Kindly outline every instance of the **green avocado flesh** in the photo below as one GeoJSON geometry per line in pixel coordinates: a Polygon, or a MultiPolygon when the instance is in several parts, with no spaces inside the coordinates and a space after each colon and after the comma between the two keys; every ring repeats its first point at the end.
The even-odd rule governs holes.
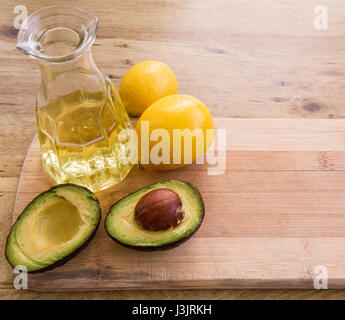
{"type": "Polygon", "coordinates": [[[113,205],[108,214],[105,223],[105,227],[108,234],[114,241],[131,248],[141,250],[147,250],[168,249],[176,246],[185,241],[199,228],[204,216],[204,203],[198,190],[190,184],[182,181],[174,180],[169,180],[156,183],[145,187],[123,198],[113,205]],[[156,231],[147,230],[137,223],[134,212],[137,203],[146,193],[159,188],[168,188],[177,193],[181,200],[184,213],[184,217],[180,223],[175,227],[166,230],[156,231]]]}
{"type": "Polygon", "coordinates": [[[14,267],[19,265],[27,267],[28,272],[36,272],[45,270],[61,264],[65,262],[75,254],[80,251],[82,247],[86,245],[96,231],[100,221],[101,213],[99,203],[95,195],[85,188],[71,184],[66,184],[54,187],[36,197],[25,209],[18,218],[11,230],[7,239],[6,256],[10,264],[14,267]]]}

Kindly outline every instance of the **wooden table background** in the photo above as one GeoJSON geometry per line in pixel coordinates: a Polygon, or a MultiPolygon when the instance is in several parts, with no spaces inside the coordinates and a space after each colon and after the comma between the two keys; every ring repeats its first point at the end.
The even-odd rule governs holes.
{"type": "MultiPolygon", "coordinates": [[[[180,92],[196,96],[208,106],[215,117],[290,118],[344,118],[345,112],[345,2],[341,0],[256,0],[175,0],[109,1],[79,0],[72,3],[97,15],[101,19],[93,51],[96,64],[119,85],[121,78],[130,66],[142,60],[153,59],[164,61],[175,71],[179,82],[180,92]],[[316,30],[313,26],[313,9],[318,3],[328,7],[329,30],[316,30]]],[[[2,0],[0,4],[0,228],[0,252],[4,251],[5,238],[9,230],[18,178],[26,151],[36,131],[34,113],[35,93],[40,81],[39,71],[34,61],[15,50],[16,31],[13,26],[15,6],[21,4],[27,7],[29,14],[42,7],[67,1],[39,1],[30,0],[18,1],[2,0]]],[[[131,291],[53,293],[41,293],[12,289],[13,274],[5,259],[0,257],[0,299],[217,299],[275,299],[279,298],[310,299],[345,298],[345,290],[219,290],[131,291]]]]}

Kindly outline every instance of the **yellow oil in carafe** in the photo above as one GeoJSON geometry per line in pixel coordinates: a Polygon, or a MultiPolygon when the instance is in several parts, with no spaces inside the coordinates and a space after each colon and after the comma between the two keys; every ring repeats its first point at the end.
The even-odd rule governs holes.
{"type": "Polygon", "coordinates": [[[118,136],[121,130],[130,127],[129,120],[124,108],[116,98],[117,93],[112,84],[108,83],[108,95],[105,91],[95,92],[86,92],[78,91],[62,96],[42,107],[36,109],[38,131],[42,155],[42,162],[45,169],[57,183],[75,183],[87,187],[93,191],[100,191],[123,180],[132,168],[132,164],[125,164],[120,161],[119,154],[127,154],[128,144],[118,141],[118,136]]]}

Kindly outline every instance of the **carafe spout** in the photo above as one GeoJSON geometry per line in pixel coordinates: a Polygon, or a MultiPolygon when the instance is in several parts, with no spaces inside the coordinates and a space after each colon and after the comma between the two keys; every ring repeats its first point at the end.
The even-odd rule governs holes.
{"type": "Polygon", "coordinates": [[[74,6],[64,5],[57,5],[44,8],[35,12],[24,21],[18,33],[17,40],[17,48],[24,53],[34,58],[52,62],[57,62],[70,60],[75,58],[84,53],[92,44],[95,38],[98,24],[98,18],[91,14],[74,6]]]}

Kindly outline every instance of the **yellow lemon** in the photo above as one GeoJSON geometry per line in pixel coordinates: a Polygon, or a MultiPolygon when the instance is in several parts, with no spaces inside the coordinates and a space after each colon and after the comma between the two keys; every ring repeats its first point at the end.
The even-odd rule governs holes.
{"type": "Polygon", "coordinates": [[[130,68],[121,81],[119,92],[122,100],[129,114],[133,116],[139,116],[153,103],[163,97],[174,94],[177,94],[178,90],[178,84],[174,73],[167,65],[158,61],[147,60],[139,63],[130,68]]]}
{"type": "Polygon", "coordinates": [[[193,162],[205,153],[210,146],[214,138],[215,129],[213,119],[209,110],[202,102],[192,96],[179,94],[167,96],[155,102],[142,114],[137,123],[136,130],[138,135],[139,149],[138,159],[143,168],[150,171],[157,170],[169,170],[181,167],[185,165],[193,162]]]}

